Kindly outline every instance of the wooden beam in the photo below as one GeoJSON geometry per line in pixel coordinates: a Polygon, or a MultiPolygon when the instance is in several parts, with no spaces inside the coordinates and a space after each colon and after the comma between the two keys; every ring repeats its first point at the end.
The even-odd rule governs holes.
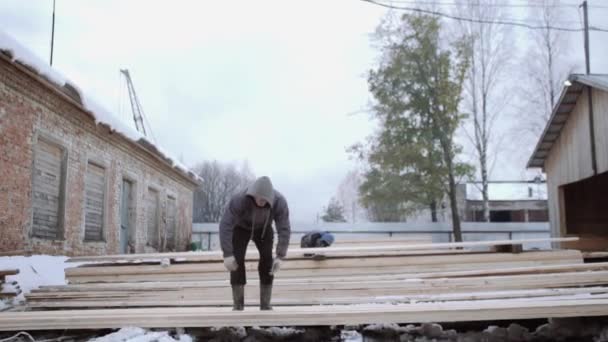
{"type": "MultiPolygon", "coordinates": [[[[428,294],[420,295],[352,297],[345,296],[339,297],[302,297],[292,298],[277,296],[272,301],[274,306],[323,305],[337,305],[360,304],[438,302],[457,301],[488,300],[508,299],[512,300],[516,299],[523,300],[559,300],[589,298],[595,299],[608,297],[608,287],[587,287],[585,288],[566,288],[479,292],[448,294],[428,294]]],[[[90,298],[66,300],[56,299],[35,300],[28,302],[28,307],[37,309],[44,308],[100,308],[123,307],[166,307],[189,306],[231,306],[233,301],[229,298],[208,299],[193,297],[188,297],[176,299],[166,299],[162,295],[152,299],[126,298],[110,298],[100,299],[90,298]]],[[[255,306],[260,302],[255,295],[249,297],[245,305],[255,306]]]]}
{"type": "MultiPolygon", "coordinates": [[[[532,261],[478,264],[446,265],[432,265],[426,267],[426,271],[420,269],[420,268],[408,266],[404,267],[382,267],[350,268],[346,269],[342,268],[311,269],[305,270],[281,270],[277,277],[281,279],[310,277],[311,278],[352,276],[384,276],[388,274],[415,274],[421,272],[443,272],[474,270],[492,270],[515,267],[529,267],[568,263],[575,263],[580,261],[575,259],[567,260],[558,260],[532,261]]],[[[75,276],[67,279],[70,284],[98,283],[129,282],[148,282],[152,281],[163,282],[225,280],[229,280],[229,272],[221,271],[223,272],[159,274],[154,275],[144,274],[110,275],[75,276]]],[[[248,279],[252,280],[258,278],[257,270],[247,274],[248,279]]]]}
{"type": "Polygon", "coordinates": [[[80,310],[60,310],[45,312],[18,312],[0,313],[0,331],[121,328],[127,326],[136,326],[147,328],[204,327],[231,326],[293,326],[362,324],[381,323],[410,323],[476,321],[568,317],[580,317],[603,316],[608,312],[608,299],[592,300],[532,301],[511,301],[507,300],[477,301],[473,305],[469,302],[426,303],[393,305],[353,305],[277,307],[272,311],[260,311],[256,308],[247,308],[241,312],[232,312],[230,308],[210,308],[198,307],[126,309],[80,310]]]}
{"type": "MultiPolygon", "coordinates": [[[[275,284],[273,291],[276,295],[282,293],[298,296],[333,296],[380,295],[395,295],[433,293],[447,293],[545,288],[554,288],[574,286],[587,286],[608,285],[608,271],[596,271],[592,272],[580,272],[549,274],[533,274],[502,276],[492,276],[453,278],[442,278],[372,281],[365,283],[359,282],[312,283],[305,286],[301,284],[275,284]]],[[[158,296],[159,293],[166,296],[186,296],[190,294],[203,298],[209,298],[229,294],[229,286],[219,284],[215,286],[192,288],[184,288],[162,291],[152,291],[148,290],[85,292],[80,291],[42,292],[36,292],[28,295],[28,299],[41,298],[70,298],[116,296],[158,296]]],[[[252,285],[248,287],[248,293],[258,293],[257,285],[252,285]]]]}
{"type": "Polygon", "coordinates": [[[3,276],[8,276],[15,275],[19,274],[19,270],[17,269],[7,269],[3,270],[0,270],[0,276],[5,277],[3,276]]]}
{"type": "MultiPolygon", "coordinates": [[[[401,244],[377,246],[361,246],[339,247],[319,248],[291,249],[288,253],[288,258],[302,258],[304,254],[342,255],[347,254],[358,253],[363,256],[362,252],[369,251],[375,252],[401,250],[405,251],[437,249],[452,249],[466,247],[490,247],[496,245],[519,244],[543,242],[560,242],[577,241],[578,237],[568,237],[566,238],[532,239],[514,240],[480,241],[473,241],[453,243],[441,243],[419,244],[401,244]]],[[[143,260],[159,260],[163,258],[177,259],[184,261],[220,261],[222,256],[221,251],[213,251],[211,252],[187,252],[165,253],[136,254],[101,256],[90,256],[69,258],[68,262],[85,262],[143,260]]]]}
{"type": "MultiPolygon", "coordinates": [[[[481,258],[477,255],[466,254],[462,255],[450,255],[382,257],[343,258],[320,260],[288,260],[282,265],[282,270],[291,270],[310,269],[315,270],[327,268],[350,268],[359,269],[367,267],[388,267],[393,266],[404,267],[408,266],[414,269],[425,269],[426,267],[439,266],[440,268],[465,264],[470,265],[481,264],[529,261],[537,262],[549,260],[576,260],[582,262],[582,256],[580,252],[572,250],[529,252],[519,254],[503,253],[493,253],[485,254],[481,258]]],[[[136,266],[126,265],[108,265],[66,268],[66,277],[70,279],[77,276],[142,274],[147,275],[183,273],[202,273],[225,272],[223,263],[216,262],[212,263],[197,263],[173,264],[167,267],[159,265],[140,265],[136,266]]],[[[257,271],[257,262],[249,262],[245,264],[247,271],[257,271]]]]}
{"type": "MultiPolygon", "coordinates": [[[[366,283],[371,281],[398,280],[405,281],[409,279],[450,278],[484,276],[514,275],[521,274],[539,274],[573,272],[602,271],[608,271],[608,262],[602,263],[545,265],[541,266],[495,269],[487,269],[426,273],[412,273],[354,276],[341,276],[293,278],[287,278],[277,277],[274,281],[275,285],[290,284],[299,284],[303,286],[314,283],[351,282],[362,282],[366,283]]],[[[46,286],[42,286],[38,289],[34,289],[31,293],[69,291],[117,291],[148,290],[170,290],[186,288],[229,286],[229,280],[181,281],[173,282],[162,282],[156,281],[137,283],[126,282],[122,283],[92,283],[46,286]]],[[[258,280],[249,280],[249,285],[258,285],[258,280]]]]}

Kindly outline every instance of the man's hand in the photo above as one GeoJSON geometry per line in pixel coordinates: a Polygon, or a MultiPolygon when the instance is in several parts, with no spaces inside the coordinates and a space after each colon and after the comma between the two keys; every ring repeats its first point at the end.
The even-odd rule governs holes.
{"type": "Polygon", "coordinates": [[[224,257],[224,265],[227,270],[231,272],[233,272],[237,270],[238,269],[238,265],[234,256],[224,257]]]}
{"type": "Polygon", "coordinates": [[[275,272],[278,272],[281,266],[282,260],[281,258],[277,257],[275,258],[274,258],[272,266],[270,273],[270,275],[273,275],[277,273],[275,272]]]}

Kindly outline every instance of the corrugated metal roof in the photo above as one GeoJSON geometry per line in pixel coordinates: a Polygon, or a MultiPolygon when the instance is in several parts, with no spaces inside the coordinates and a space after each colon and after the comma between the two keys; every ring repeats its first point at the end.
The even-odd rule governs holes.
{"type": "Polygon", "coordinates": [[[576,74],[571,74],[567,80],[572,84],[564,87],[559,99],[535,149],[527,165],[528,168],[542,168],[551,148],[558,137],[570,114],[575,107],[578,99],[582,92],[584,87],[588,86],[608,92],[608,75],[604,74],[594,74],[590,75],[576,74]]]}

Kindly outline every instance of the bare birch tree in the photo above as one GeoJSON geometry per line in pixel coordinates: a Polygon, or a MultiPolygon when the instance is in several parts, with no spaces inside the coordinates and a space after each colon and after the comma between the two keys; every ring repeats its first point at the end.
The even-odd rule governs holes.
{"type": "Polygon", "coordinates": [[[355,223],[364,215],[364,210],[361,206],[359,192],[359,188],[362,182],[361,176],[358,170],[350,170],[345,176],[338,186],[336,197],[342,203],[346,220],[351,223],[355,223]]]}
{"type": "Polygon", "coordinates": [[[466,0],[459,3],[457,9],[459,15],[484,21],[485,23],[460,21],[459,26],[460,32],[469,43],[470,53],[470,67],[468,71],[463,93],[463,107],[469,113],[470,121],[466,126],[465,131],[474,148],[476,160],[481,180],[480,188],[483,204],[483,221],[490,222],[488,186],[491,170],[490,166],[495,159],[499,149],[497,145],[499,132],[495,129],[495,124],[504,113],[509,97],[504,83],[508,80],[508,71],[512,57],[511,29],[507,26],[493,23],[506,17],[505,7],[495,6],[499,4],[497,0],[466,0]]]}
{"type": "Polygon", "coordinates": [[[559,0],[538,0],[539,6],[530,8],[529,19],[537,21],[538,25],[546,27],[542,29],[529,31],[533,42],[529,48],[523,64],[528,82],[526,82],[525,97],[527,101],[527,109],[524,113],[528,119],[525,123],[534,137],[539,136],[550,116],[554,106],[557,101],[562,84],[572,70],[572,66],[566,61],[568,38],[567,34],[551,28],[558,25],[563,19],[564,14],[559,0]]]}

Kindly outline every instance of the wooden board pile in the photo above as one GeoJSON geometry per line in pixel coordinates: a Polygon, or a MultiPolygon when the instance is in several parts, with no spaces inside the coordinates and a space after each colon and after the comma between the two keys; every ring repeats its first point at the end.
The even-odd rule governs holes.
{"type": "MultiPolygon", "coordinates": [[[[0,330],[39,329],[79,329],[114,328],[129,325],[145,327],[197,327],[253,325],[263,326],[441,322],[562,317],[595,316],[608,314],[608,263],[584,264],[581,252],[576,250],[528,251],[518,253],[469,250],[465,248],[518,245],[512,241],[503,241],[430,244],[423,240],[410,243],[405,241],[335,246],[324,249],[291,249],[283,268],[276,277],[273,296],[274,311],[261,313],[258,309],[257,252],[249,250],[247,266],[246,311],[232,313],[230,284],[219,252],[179,253],[72,258],[80,262],[96,262],[65,270],[69,285],[43,287],[27,295],[29,311],[0,315],[0,330]]],[[[518,242],[536,242],[542,240],[523,240],[518,242]]]]}
{"type": "Polygon", "coordinates": [[[11,299],[15,297],[21,293],[16,291],[15,292],[15,287],[14,287],[9,290],[5,290],[5,284],[7,283],[6,278],[8,276],[15,275],[19,273],[19,270],[15,269],[7,269],[5,270],[0,270],[0,300],[7,299],[11,299]]]}

